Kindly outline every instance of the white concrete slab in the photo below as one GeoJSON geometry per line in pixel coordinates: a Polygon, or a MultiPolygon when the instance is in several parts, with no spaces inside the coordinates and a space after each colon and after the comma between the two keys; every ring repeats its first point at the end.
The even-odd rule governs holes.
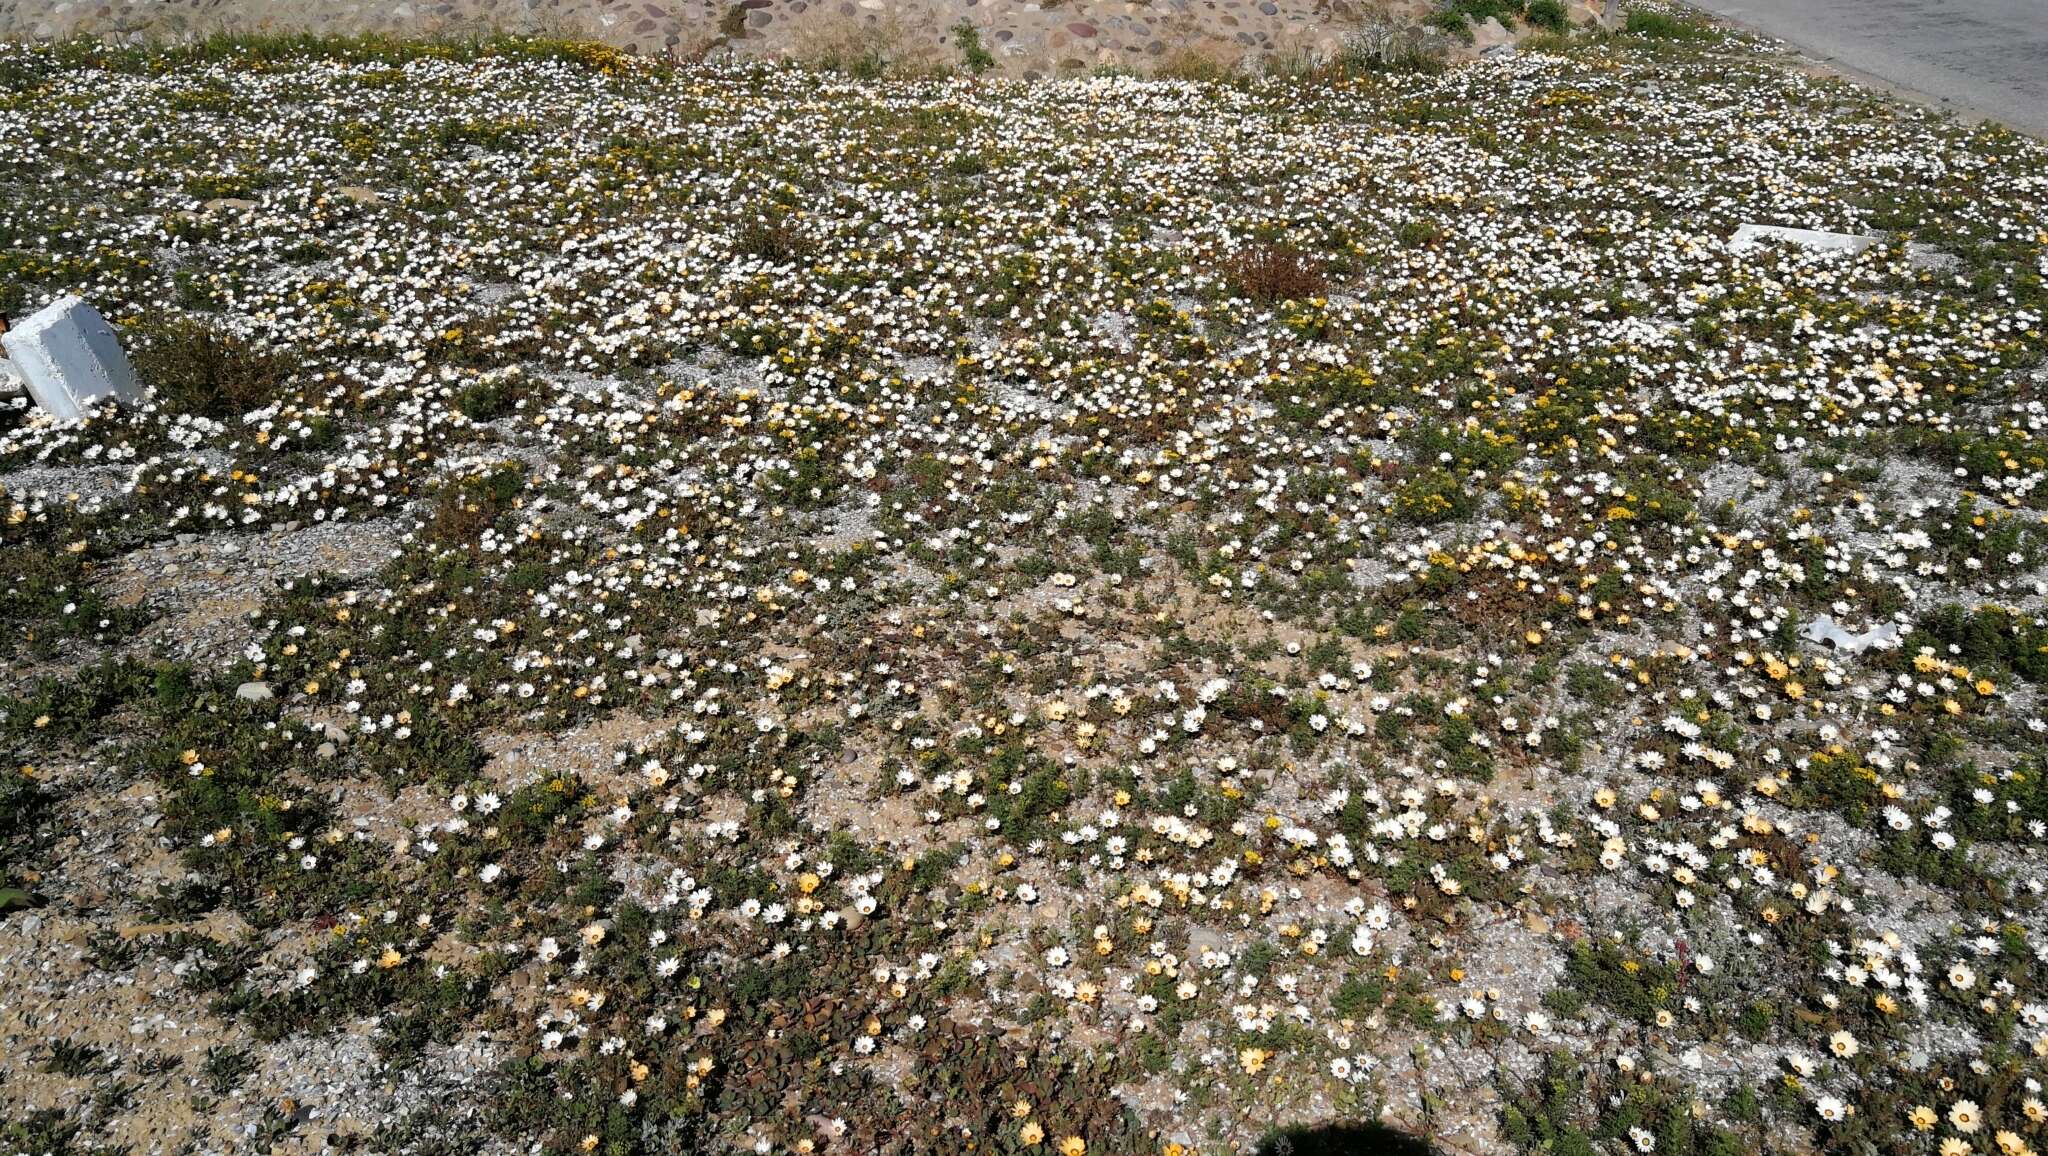
{"type": "Polygon", "coordinates": [[[58,418],[79,418],[93,405],[109,398],[129,402],[139,400],[144,392],[112,328],[94,309],[76,296],[66,296],[0,335],[0,342],[35,402],[58,418]]]}
{"type": "Polygon", "coordinates": [[[1765,242],[1787,242],[1817,253],[1833,253],[1856,254],[1882,242],[1884,238],[1877,236],[1820,231],[1749,223],[1739,226],[1728,242],[1729,251],[1739,254],[1753,251],[1765,242]]]}
{"type": "Polygon", "coordinates": [[[1729,251],[1740,254],[1750,252],[1767,242],[1789,243],[1816,253],[1840,253],[1854,255],[1883,242],[1883,236],[1821,231],[1751,223],[1740,225],[1728,242],[1729,251]]]}

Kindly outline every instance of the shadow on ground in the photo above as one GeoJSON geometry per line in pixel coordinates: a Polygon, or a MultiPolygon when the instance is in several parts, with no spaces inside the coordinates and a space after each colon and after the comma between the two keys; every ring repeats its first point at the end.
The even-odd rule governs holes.
{"type": "Polygon", "coordinates": [[[1256,1156],[1437,1156],[1437,1150],[1422,1138],[1375,1123],[1286,1129],[1268,1135],[1258,1148],[1256,1156]]]}

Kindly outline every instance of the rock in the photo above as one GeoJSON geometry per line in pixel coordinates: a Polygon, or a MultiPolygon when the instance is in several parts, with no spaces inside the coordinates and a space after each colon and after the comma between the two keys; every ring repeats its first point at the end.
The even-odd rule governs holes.
{"type": "Polygon", "coordinates": [[[1486,21],[1480,23],[1473,28],[1473,46],[1483,55],[1490,50],[1505,45],[1513,45],[1513,34],[1496,18],[1489,17],[1486,21]]]}
{"type": "Polygon", "coordinates": [[[274,693],[267,684],[259,681],[252,681],[241,684],[235,692],[237,699],[247,702],[258,703],[271,701],[275,697],[274,693]]]}
{"type": "Polygon", "coordinates": [[[138,400],[144,392],[110,325],[92,308],[77,296],[65,296],[0,336],[0,343],[36,403],[58,418],[79,418],[92,404],[108,398],[124,401],[138,400]]]}
{"type": "Polygon", "coordinates": [[[1908,265],[1916,271],[1951,272],[1961,269],[1962,263],[1960,258],[1937,247],[1923,243],[1915,242],[1907,244],[1908,265]]]}
{"type": "Polygon", "coordinates": [[[26,387],[25,381],[19,370],[15,368],[10,360],[0,356],[0,394],[13,394],[25,391],[26,387]]]}
{"type": "Polygon", "coordinates": [[[1830,232],[1764,225],[1742,224],[1728,242],[1728,251],[1739,254],[1750,252],[1766,241],[1779,241],[1793,244],[1812,252],[1857,254],[1881,242],[1883,238],[1876,236],[1830,232]]]}
{"type": "Polygon", "coordinates": [[[324,741],[317,746],[315,752],[316,756],[324,760],[330,760],[338,756],[338,747],[331,741],[324,741]]]}

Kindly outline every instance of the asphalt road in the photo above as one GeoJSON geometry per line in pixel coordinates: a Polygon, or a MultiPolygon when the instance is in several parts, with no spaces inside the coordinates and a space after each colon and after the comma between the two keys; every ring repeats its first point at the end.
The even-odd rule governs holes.
{"type": "Polygon", "coordinates": [[[1693,4],[1738,24],[1783,40],[1836,69],[1887,86],[1974,119],[1989,119],[2048,138],[2048,0],[1689,0],[1693,4]]]}

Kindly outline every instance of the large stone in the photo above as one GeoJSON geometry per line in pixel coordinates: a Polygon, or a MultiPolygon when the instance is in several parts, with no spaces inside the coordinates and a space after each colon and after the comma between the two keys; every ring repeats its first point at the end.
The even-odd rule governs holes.
{"type": "Polygon", "coordinates": [[[1742,224],[1728,242],[1729,251],[1739,254],[1750,252],[1766,241],[1787,242],[1816,253],[1831,253],[1856,254],[1882,242],[1883,237],[1811,230],[1756,224],[1742,224]]]}
{"type": "Polygon", "coordinates": [[[1496,18],[1490,17],[1472,28],[1472,47],[1483,56],[1500,47],[1514,44],[1514,34],[1496,18]]]}
{"type": "Polygon", "coordinates": [[[77,418],[94,404],[110,397],[127,402],[139,399],[143,391],[110,325],[92,308],[76,296],[64,297],[0,336],[1,343],[37,404],[59,418],[77,418]]]}
{"type": "Polygon", "coordinates": [[[1907,254],[1909,265],[1914,270],[1946,273],[1961,270],[1962,259],[1935,246],[1917,242],[1907,244],[1907,254]]]}

